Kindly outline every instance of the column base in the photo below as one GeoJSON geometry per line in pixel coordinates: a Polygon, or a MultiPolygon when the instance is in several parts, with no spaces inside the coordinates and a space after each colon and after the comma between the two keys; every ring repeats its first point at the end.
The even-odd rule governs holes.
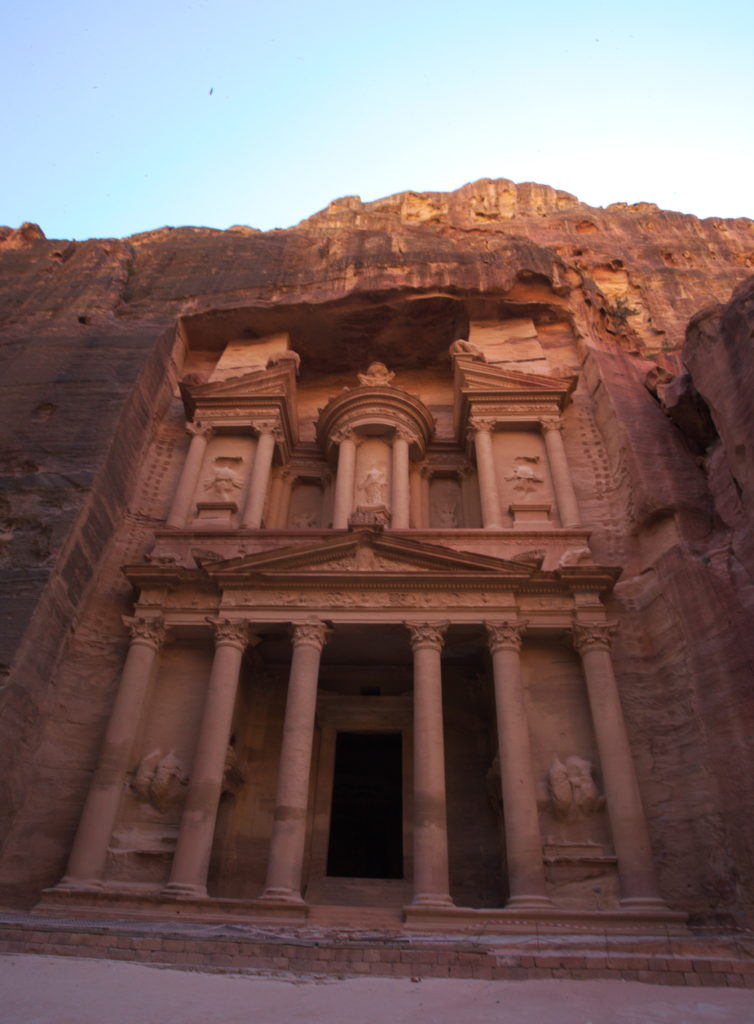
{"type": "Polygon", "coordinates": [[[640,897],[627,897],[619,900],[619,906],[623,909],[649,910],[652,911],[663,910],[667,911],[669,908],[663,899],[659,897],[650,896],[640,897]]]}
{"type": "Polygon", "coordinates": [[[453,901],[449,894],[437,893],[417,893],[409,906],[413,908],[420,908],[424,907],[444,909],[456,907],[453,901]]]}
{"type": "Polygon", "coordinates": [[[170,897],[183,897],[195,899],[204,899],[208,898],[206,886],[180,883],[169,882],[162,890],[162,895],[170,897]]]}
{"type": "Polygon", "coordinates": [[[95,878],[83,879],[65,875],[54,888],[55,890],[89,892],[95,892],[103,890],[104,886],[102,879],[95,878]]]}
{"type": "Polygon", "coordinates": [[[517,895],[512,897],[507,901],[505,909],[517,910],[540,909],[546,909],[554,907],[552,901],[549,897],[542,895],[517,895]]]}
{"type": "Polygon", "coordinates": [[[305,902],[301,895],[300,891],[286,888],[267,888],[259,898],[260,902],[279,903],[301,905],[305,905],[305,902]]]}

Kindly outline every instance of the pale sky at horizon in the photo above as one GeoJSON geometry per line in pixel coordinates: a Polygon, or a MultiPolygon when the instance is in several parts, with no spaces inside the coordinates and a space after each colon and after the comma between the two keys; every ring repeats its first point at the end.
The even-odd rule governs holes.
{"type": "Polygon", "coordinates": [[[289,227],[343,195],[359,195],[366,201],[401,191],[449,191],[483,177],[537,182],[568,191],[590,205],[644,201],[703,217],[754,216],[754,4],[749,0],[719,0],[715,3],[637,0],[620,8],[595,2],[543,0],[536,6],[469,0],[465,3],[384,0],[380,5],[282,0],[275,6],[237,0],[136,0],[112,7],[87,0],[29,0],[6,8],[0,20],[3,41],[0,185],[0,224],[38,223],[49,238],[119,237],[168,225],[289,227]]]}

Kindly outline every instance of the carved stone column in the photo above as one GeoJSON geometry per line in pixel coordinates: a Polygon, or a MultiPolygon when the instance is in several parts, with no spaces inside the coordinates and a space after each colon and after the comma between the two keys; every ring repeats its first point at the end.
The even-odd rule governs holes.
{"type": "Polygon", "coordinates": [[[269,856],[267,878],[263,899],[291,903],[302,903],[301,888],[313,738],[320,658],[329,630],[323,622],[313,621],[292,626],[293,648],[280,759],[276,804],[269,856]]]}
{"type": "Polygon", "coordinates": [[[648,831],[610,653],[612,637],[617,627],[613,624],[586,624],[574,623],[573,640],[583,664],[592,718],[599,754],[607,807],[617,859],[622,896],[621,906],[656,908],[665,906],[658,891],[648,831]]]}
{"type": "Polygon", "coordinates": [[[398,428],[395,433],[392,444],[392,517],[391,524],[393,529],[408,529],[410,517],[409,451],[410,435],[406,432],[398,428]]]}
{"type": "Polygon", "coordinates": [[[422,527],[426,529],[431,527],[430,481],[431,481],[432,472],[428,465],[424,465],[421,470],[420,481],[421,479],[421,500],[420,507],[421,511],[422,527]]]}
{"type": "Polygon", "coordinates": [[[532,766],[529,732],[521,677],[520,648],[526,622],[519,621],[485,622],[492,656],[507,862],[510,892],[508,906],[519,908],[550,906],[551,900],[547,898],[535,783],[532,766]]]}
{"type": "Polygon", "coordinates": [[[492,441],[492,430],[495,424],[493,420],[475,417],[470,420],[470,426],[473,433],[479,482],[483,528],[488,529],[502,529],[502,523],[500,503],[492,441]]]}
{"type": "Polygon", "coordinates": [[[182,529],[186,526],[190,515],[192,502],[199,480],[199,476],[208,444],[213,432],[213,427],[199,422],[186,424],[186,430],[191,436],[191,440],[166,525],[172,528],[182,529]]]}
{"type": "Polygon", "coordinates": [[[540,421],[543,430],[548,462],[552,478],[562,527],[578,527],[581,522],[578,506],[561,434],[562,424],[560,417],[544,417],[540,421]]]}
{"type": "Polygon", "coordinates": [[[410,526],[415,529],[420,529],[424,526],[423,511],[423,487],[422,470],[415,466],[413,470],[410,474],[410,526]]]}
{"type": "Polygon", "coordinates": [[[241,521],[241,529],[258,529],[261,525],[272,466],[276,440],[274,423],[264,422],[257,425],[258,433],[258,439],[248,489],[246,502],[241,521]]]}
{"type": "Polygon", "coordinates": [[[449,888],[448,849],[442,701],[441,657],[443,639],[448,623],[405,622],[410,632],[414,661],[414,892],[412,906],[445,907],[452,905],[449,888]]]}
{"type": "Polygon", "coordinates": [[[353,508],[356,456],[356,440],[352,431],[347,431],[336,434],[333,439],[338,445],[338,458],[334,498],[333,529],[346,529],[353,508]]]}
{"type": "Polygon", "coordinates": [[[215,631],[215,651],[204,708],[169,881],[164,890],[166,894],[199,897],[207,897],[207,877],[218,809],[221,795],[223,777],[243,653],[249,641],[248,623],[231,621],[227,619],[208,619],[215,631]]]}
{"type": "Polygon", "coordinates": [[[59,888],[101,888],[108,847],[127,778],[139,725],[149,692],[152,675],[158,652],[166,637],[163,618],[123,617],[123,623],[130,628],[131,641],[118,690],[103,741],[97,766],[88,793],[64,877],[59,884],[59,888]]]}

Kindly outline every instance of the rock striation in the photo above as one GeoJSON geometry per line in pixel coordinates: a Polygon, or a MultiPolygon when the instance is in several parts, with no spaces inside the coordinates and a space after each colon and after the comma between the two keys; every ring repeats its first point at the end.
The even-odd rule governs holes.
{"type": "MultiPolygon", "coordinates": [[[[0,469],[0,763],[0,892],[5,903],[29,907],[62,876],[110,713],[128,642],[119,619],[133,611],[133,589],[119,569],[155,557],[181,562],[182,553],[152,548],[179,480],[185,409],[203,408],[215,382],[257,369],[232,362],[244,344],[286,335],[299,360],[300,437],[285,440],[293,452],[314,450],[318,411],[382,363],[408,393],[420,392],[442,445],[450,446],[455,412],[437,389],[459,363],[548,379],[566,395],[564,443],[587,540],[560,552],[563,569],[589,562],[621,569],[605,607],[617,626],[612,655],[662,895],[668,905],[700,922],[750,924],[754,920],[753,671],[754,555],[754,221],[695,218],[644,204],[590,208],[561,190],[499,179],[478,181],[449,194],[407,192],[369,203],[346,196],[289,230],[165,228],[124,239],[48,240],[36,225],[0,229],[0,420],[5,441],[0,469]],[[473,346],[448,356],[460,338],[473,346]]],[[[539,784],[542,808],[555,784],[552,766],[579,768],[587,797],[569,781],[558,801],[560,821],[589,823],[603,806],[602,782],[579,750],[549,751],[539,784]]],[[[190,772],[173,751],[159,749],[134,764],[133,793],[141,785],[154,820],[183,798],[190,772]]],[[[546,484],[537,455],[527,450],[499,484],[516,489],[511,533],[539,514],[531,496],[546,484]]],[[[204,505],[231,505],[239,488],[233,453],[208,482],[204,505]]],[[[484,552],[553,570],[538,540],[526,551],[503,547],[484,552]]],[[[375,469],[369,506],[389,506],[388,486],[375,469]]],[[[311,527],[315,516],[302,496],[295,528],[311,527]]],[[[456,485],[444,470],[437,477],[438,503],[456,485]]],[[[468,876],[469,898],[480,899],[482,881],[468,876]]],[[[447,797],[459,807],[467,797],[455,783],[447,797]]],[[[449,498],[443,512],[448,527],[456,514],[449,498]]],[[[296,376],[290,358],[274,371],[296,376]]],[[[190,565],[219,557],[211,548],[190,565]]],[[[232,884],[218,868],[218,891],[232,884]]],[[[374,393],[394,385],[374,378],[374,393]]]]}

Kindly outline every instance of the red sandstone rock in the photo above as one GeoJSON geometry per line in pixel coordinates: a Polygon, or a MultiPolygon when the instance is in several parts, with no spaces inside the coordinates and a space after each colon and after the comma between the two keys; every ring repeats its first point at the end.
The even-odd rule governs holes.
{"type": "MultiPolygon", "coordinates": [[[[447,195],[407,193],[367,204],[343,198],[289,231],[162,229],[123,240],[49,241],[35,225],[0,232],[0,279],[3,451],[0,527],[3,689],[2,804],[5,843],[0,860],[0,885],[6,901],[28,905],[63,873],[126,651],[120,615],[130,612],[133,594],[117,570],[147,554],[170,504],[182,456],[183,407],[174,398],[179,375],[209,379],[225,341],[288,333],[300,360],[301,431],[313,447],[316,411],[374,361],[385,362],[408,393],[421,393],[450,451],[453,413],[437,382],[451,381],[450,343],[475,337],[505,368],[534,377],[580,377],[565,414],[565,447],[594,562],[623,570],[607,609],[619,624],[614,663],[663,895],[670,905],[706,920],[748,917],[753,903],[751,700],[754,463],[751,459],[754,291],[745,279],[754,262],[754,223],[698,219],[643,204],[596,210],[547,187],[483,180],[447,195]],[[653,396],[643,385],[651,364],[676,376],[653,396]],[[693,319],[683,353],[680,347],[688,319],[702,306],[725,302],[738,284],[733,300],[693,319]]],[[[448,686],[448,802],[452,821],[451,862],[466,865],[453,882],[463,900],[499,901],[499,858],[484,818],[491,813],[486,792],[469,792],[465,776],[484,773],[482,748],[469,723],[485,720],[484,697],[466,694],[460,683],[448,686]]],[[[253,864],[260,836],[242,832],[248,794],[222,826],[220,846],[253,864]]],[[[556,851],[550,856],[562,899],[583,900],[583,877],[571,878],[556,851]]],[[[510,539],[496,555],[532,567],[546,555],[538,539],[516,548],[510,539]]],[[[221,556],[158,549],[158,556],[194,572],[221,556]]],[[[239,880],[214,852],[218,890],[233,897],[239,880]]],[[[281,694],[266,690],[254,710],[282,721],[281,694]]],[[[530,690],[539,720],[548,720],[555,693],[530,690]]],[[[267,801],[275,800],[271,754],[261,768],[267,801]]],[[[180,783],[162,781],[166,806],[180,797],[180,783]]],[[[141,767],[148,788],[154,781],[161,757],[141,767]]],[[[572,547],[559,551],[565,569],[581,560],[572,547]]],[[[452,550],[471,551],[474,540],[444,541],[452,550]]],[[[539,487],[535,469],[516,485],[539,487]]],[[[532,677],[548,679],[545,658],[532,677]]],[[[274,742],[249,732],[249,745],[274,742]]],[[[537,757],[552,761],[545,739],[537,757]]]]}

